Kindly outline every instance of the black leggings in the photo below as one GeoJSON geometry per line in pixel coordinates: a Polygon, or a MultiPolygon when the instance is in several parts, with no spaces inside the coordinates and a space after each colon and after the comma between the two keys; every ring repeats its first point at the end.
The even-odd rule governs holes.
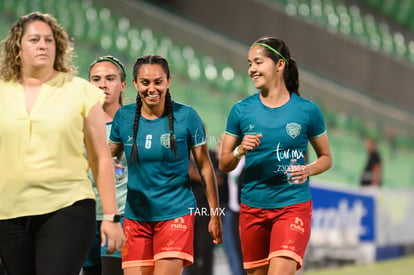
{"type": "Polygon", "coordinates": [[[85,199],[77,202],[70,206],[48,214],[24,217],[6,220],[0,220],[0,257],[8,275],[78,275],[81,269],[83,263],[91,247],[95,232],[96,221],[95,216],[95,201],[91,199],[85,199]]]}
{"type": "Polygon", "coordinates": [[[82,275],[123,275],[123,271],[121,267],[122,262],[121,258],[115,257],[102,257],[101,260],[101,265],[88,267],[83,267],[83,271],[82,275]]]}

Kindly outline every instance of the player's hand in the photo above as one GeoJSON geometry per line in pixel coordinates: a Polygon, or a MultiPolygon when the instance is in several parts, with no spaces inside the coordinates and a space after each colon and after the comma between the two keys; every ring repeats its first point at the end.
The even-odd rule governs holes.
{"type": "Polygon", "coordinates": [[[260,139],[261,139],[263,135],[262,134],[258,134],[256,135],[245,135],[238,149],[240,154],[243,155],[247,154],[250,150],[251,151],[260,145],[260,139]]]}
{"type": "Polygon", "coordinates": [[[221,217],[218,215],[214,215],[212,216],[211,217],[208,226],[208,230],[213,239],[213,243],[216,244],[220,244],[223,242],[222,237],[222,230],[221,217]]]}
{"type": "Polygon", "coordinates": [[[301,184],[305,183],[309,176],[310,176],[306,165],[296,165],[294,166],[289,168],[289,170],[285,172],[285,174],[290,173],[292,178],[293,184],[301,184]]]}
{"type": "Polygon", "coordinates": [[[102,220],[101,229],[101,246],[104,246],[107,242],[108,249],[106,253],[111,254],[123,248],[124,242],[124,237],[121,225],[119,222],[103,221],[102,220]]]}

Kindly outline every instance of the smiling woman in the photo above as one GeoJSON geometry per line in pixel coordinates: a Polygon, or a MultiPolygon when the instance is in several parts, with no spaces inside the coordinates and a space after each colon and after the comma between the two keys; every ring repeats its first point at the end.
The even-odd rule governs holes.
{"type": "MultiPolygon", "coordinates": [[[[188,172],[190,151],[192,153],[205,186],[210,209],[219,209],[216,178],[209,154],[204,126],[196,111],[191,106],[172,101],[170,91],[171,77],[167,60],[158,55],[146,55],[137,59],[133,69],[133,83],[137,91],[137,99],[135,104],[126,105],[115,114],[110,136],[110,148],[114,156],[124,149],[129,163],[128,188],[124,227],[126,242],[122,252],[122,264],[125,275],[142,274],[182,274],[183,268],[193,262],[193,232],[194,216],[190,211],[196,207],[194,195],[190,187],[188,172]]],[[[214,243],[218,244],[222,242],[221,219],[218,214],[210,216],[209,231],[214,243]]]]}
{"type": "MultiPolygon", "coordinates": [[[[89,164],[94,173],[101,198],[103,211],[107,214],[116,214],[118,210],[115,199],[113,167],[106,141],[104,117],[101,105],[102,92],[86,81],[76,76],[76,71],[72,64],[72,44],[66,32],[51,15],[35,12],[19,18],[11,28],[7,37],[1,44],[0,73],[0,103],[2,111],[0,115],[0,163],[2,163],[2,176],[0,180],[0,256],[8,274],[78,274],[92,242],[95,228],[95,197],[86,172],[89,164]],[[88,159],[84,157],[85,141],[88,159]]],[[[119,224],[107,221],[101,224],[102,242],[107,242],[110,254],[123,246],[122,230],[119,224]]]]}
{"type": "Polygon", "coordinates": [[[299,93],[299,81],[297,65],[284,41],[275,37],[264,37],[254,42],[248,51],[249,74],[259,92],[241,100],[234,105],[228,117],[226,130],[223,140],[219,167],[224,172],[233,171],[241,159],[245,155],[245,174],[241,191],[240,232],[244,266],[248,274],[293,274],[302,267],[303,259],[310,236],[312,208],[311,194],[309,188],[309,177],[323,172],[330,168],[332,162],[329,144],[323,118],[318,106],[313,102],[301,97],[299,93]],[[306,163],[307,148],[309,141],[317,155],[317,159],[312,163],[306,163]]]}

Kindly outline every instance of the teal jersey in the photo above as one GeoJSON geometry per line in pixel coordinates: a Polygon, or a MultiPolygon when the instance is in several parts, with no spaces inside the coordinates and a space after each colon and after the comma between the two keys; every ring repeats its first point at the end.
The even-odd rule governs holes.
{"type": "MultiPolygon", "coordinates": [[[[125,167],[124,174],[116,178],[115,182],[116,186],[116,195],[118,210],[118,214],[124,214],[125,209],[125,205],[127,193],[127,180],[128,182],[127,173],[127,163],[126,158],[124,153],[121,158],[119,163],[125,167]]],[[[93,184],[93,188],[96,196],[96,216],[97,220],[103,220],[103,212],[101,202],[99,195],[91,170],[90,169],[88,174],[90,179],[93,184]]],[[[108,122],[110,123],[106,123],[106,128],[107,136],[108,138],[111,130],[112,122],[108,122]]]]}
{"type": "Polygon", "coordinates": [[[259,146],[246,154],[246,162],[244,178],[241,194],[241,202],[251,207],[267,209],[279,208],[311,200],[311,194],[309,188],[309,180],[302,184],[288,184],[285,173],[289,165],[291,159],[296,159],[299,166],[305,164],[305,157],[309,139],[323,135],[326,131],[322,114],[318,106],[311,101],[292,93],[289,101],[280,107],[270,108],[261,103],[259,92],[236,103],[232,108],[227,120],[226,133],[241,139],[246,135],[262,134],[261,142],[259,146]]]}
{"type": "Polygon", "coordinates": [[[158,221],[169,220],[189,214],[196,205],[195,199],[190,186],[188,173],[190,152],[190,148],[200,146],[206,143],[206,136],[204,126],[199,116],[192,107],[173,101],[174,127],[174,132],[177,150],[176,154],[171,150],[169,137],[170,133],[168,117],[164,116],[150,121],[140,115],[138,133],[136,140],[138,151],[138,161],[132,161],[130,157],[133,141],[133,129],[135,113],[135,104],[125,105],[115,115],[109,141],[123,145],[128,163],[128,191],[125,215],[128,219],[143,221],[158,221]]]}

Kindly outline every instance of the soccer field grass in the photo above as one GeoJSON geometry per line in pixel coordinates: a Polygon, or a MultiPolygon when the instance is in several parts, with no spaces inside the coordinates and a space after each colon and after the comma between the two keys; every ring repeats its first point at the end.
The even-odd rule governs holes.
{"type": "Polygon", "coordinates": [[[331,268],[320,270],[313,270],[305,271],[299,274],[306,275],[365,275],[409,275],[414,274],[414,256],[382,261],[367,265],[352,266],[336,268],[331,268]]]}

